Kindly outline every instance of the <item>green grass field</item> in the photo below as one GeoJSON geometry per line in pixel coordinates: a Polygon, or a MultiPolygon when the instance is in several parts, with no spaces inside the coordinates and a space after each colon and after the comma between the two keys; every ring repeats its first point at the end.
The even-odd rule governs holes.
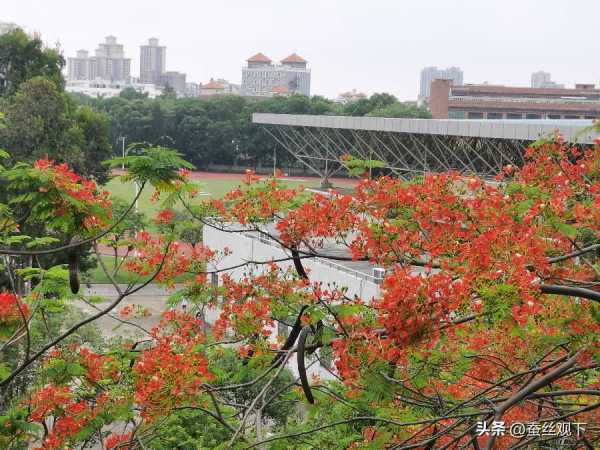
{"type": "MultiPolygon", "coordinates": [[[[88,271],[83,277],[85,281],[88,281],[94,284],[106,284],[110,283],[109,277],[108,277],[99,263],[95,268],[88,271]]],[[[133,280],[125,270],[121,270],[116,273],[115,280],[116,282],[122,284],[126,284],[133,280]]],[[[112,272],[114,268],[114,259],[109,256],[103,256],[102,259],[107,269],[112,272]]]]}
{"type": "MultiPolygon", "coordinates": [[[[197,180],[201,192],[209,195],[203,195],[198,198],[200,199],[222,198],[228,192],[234,189],[240,185],[240,180],[225,177],[222,179],[217,179],[212,176],[204,180],[197,180]]],[[[124,183],[117,177],[108,182],[105,187],[113,196],[118,197],[130,203],[135,198],[135,185],[131,182],[124,183]]],[[[139,211],[145,214],[150,218],[154,217],[160,209],[160,203],[151,203],[150,199],[155,190],[151,187],[146,187],[139,200],[139,211]]],[[[308,187],[318,187],[320,182],[317,178],[306,178],[305,181],[287,180],[285,184],[291,187],[297,187],[301,185],[308,187]]]]}

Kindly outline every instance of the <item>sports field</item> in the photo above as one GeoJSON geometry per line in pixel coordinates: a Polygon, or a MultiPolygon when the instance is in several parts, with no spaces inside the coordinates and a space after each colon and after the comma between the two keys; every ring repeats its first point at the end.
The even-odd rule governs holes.
{"type": "MultiPolygon", "coordinates": [[[[201,198],[207,199],[214,198],[221,198],[228,192],[239,186],[244,178],[243,174],[203,172],[193,172],[191,177],[194,182],[198,183],[201,194],[201,198]]],[[[135,185],[131,182],[123,183],[118,176],[107,183],[105,187],[113,196],[119,197],[131,203],[135,195],[135,185]]],[[[160,204],[153,203],[149,200],[154,192],[153,188],[150,187],[145,189],[140,198],[139,203],[139,210],[149,217],[153,217],[160,209],[160,204]]],[[[320,179],[316,177],[285,177],[281,179],[286,185],[293,187],[297,187],[301,185],[307,187],[319,187],[320,183],[320,179]]],[[[339,178],[335,178],[330,180],[336,187],[347,188],[356,185],[357,180],[353,179],[339,178]]]]}

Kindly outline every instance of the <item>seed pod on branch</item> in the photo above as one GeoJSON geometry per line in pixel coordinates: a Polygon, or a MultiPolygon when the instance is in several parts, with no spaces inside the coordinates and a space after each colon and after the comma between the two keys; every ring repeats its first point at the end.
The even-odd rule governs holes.
{"type": "MultiPolygon", "coordinates": [[[[75,246],[69,249],[68,253],[68,257],[69,277],[70,288],[73,294],[77,294],[80,290],[79,271],[79,261],[80,247],[75,246]]],[[[78,237],[73,237],[71,240],[71,244],[75,244],[80,241],[78,237]]]]}
{"type": "Polygon", "coordinates": [[[311,328],[307,326],[302,329],[298,338],[297,352],[297,356],[298,370],[302,388],[309,403],[314,404],[314,399],[307,377],[305,362],[305,356],[306,340],[308,335],[311,331],[311,328]]]}

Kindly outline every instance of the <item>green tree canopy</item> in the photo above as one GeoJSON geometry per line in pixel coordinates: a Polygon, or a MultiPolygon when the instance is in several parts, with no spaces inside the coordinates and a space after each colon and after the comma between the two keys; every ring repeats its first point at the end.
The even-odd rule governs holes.
{"type": "Polygon", "coordinates": [[[65,59],[54,49],[46,48],[39,37],[30,38],[24,31],[18,29],[12,32],[0,36],[0,96],[10,95],[16,92],[22,82],[37,76],[42,76],[51,81],[59,88],[64,87],[64,79],[62,75],[62,70],[65,65],[65,59]]]}
{"type": "Polygon", "coordinates": [[[4,110],[6,127],[0,131],[0,145],[9,152],[13,161],[31,161],[46,157],[61,162],[67,162],[80,172],[103,182],[107,176],[107,169],[100,163],[111,156],[112,150],[109,139],[109,122],[106,116],[86,106],[78,106],[48,78],[36,77],[22,83],[18,91],[12,96],[6,99],[0,109],[4,110]]]}

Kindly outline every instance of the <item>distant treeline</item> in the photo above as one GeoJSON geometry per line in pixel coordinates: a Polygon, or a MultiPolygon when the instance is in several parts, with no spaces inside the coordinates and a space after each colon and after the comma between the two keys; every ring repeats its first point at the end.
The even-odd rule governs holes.
{"type": "MultiPolygon", "coordinates": [[[[343,105],[318,96],[308,97],[300,95],[262,99],[255,99],[238,96],[222,96],[204,100],[188,98],[177,99],[169,93],[155,99],[150,99],[128,88],[117,98],[99,99],[78,95],[71,96],[79,105],[85,105],[108,116],[110,127],[111,140],[117,151],[121,144],[120,138],[125,137],[126,145],[145,142],[152,144],[169,146],[177,149],[198,168],[205,168],[213,164],[255,167],[272,163],[273,146],[277,145],[265,131],[251,122],[252,112],[270,113],[393,117],[430,118],[429,112],[423,108],[399,102],[393,95],[383,93],[343,105]]],[[[292,164],[291,156],[279,149],[277,153],[278,163],[282,165],[292,164]]]]}
{"type": "MultiPolygon", "coordinates": [[[[80,174],[93,177],[102,182],[107,179],[107,168],[101,162],[118,154],[121,146],[120,138],[125,138],[126,144],[143,143],[173,147],[179,151],[198,168],[218,165],[254,167],[271,164],[275,142],[263,129],[250,123],[253,112],[300,114],[427,118],[431,115],[426,109],[399,102],[393,95],[381,93],[344,105],[317,96],[309,97],[298,95],[260,99],[237,96],[225,96],[204,100],[187,98],[177,99],[169,88],[158,99],[150,99],[131,88],[123,91],[118,98],[100,99],[65,93],[63,74],[65,60],[55,49],[47,48],[38,37],[32,37],[19,30],[0,36],[0,147],[10,153],[12,163],[19,161],[32,161],[42,157],[69,163],[80,174]]],[[[277,157],[280,168],[293,166],[293,158],[278,147],[277,157]]]]}

